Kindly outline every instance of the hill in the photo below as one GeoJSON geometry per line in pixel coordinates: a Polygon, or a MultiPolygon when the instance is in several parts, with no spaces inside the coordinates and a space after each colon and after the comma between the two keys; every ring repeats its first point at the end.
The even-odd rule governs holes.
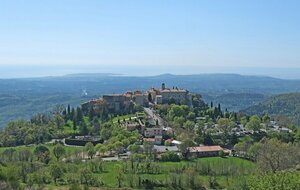
{"type": "Polygon", "coordinates": [[[282,94],[274,96],[273,96],[262,102],[256,105],[250,107],[242,111],[249,114],[259,114],[261,115],[265,113],[268,113],[273,116],[278,115],[282,115],[291,117],[294,119],[298,118],[300,114],[300,93],[288,93],[286,94],[282,94]]]}
{"type": "Polygon", "coordinates": [[[111,74],[76,74],[57,77],[28,78],[18,79],[0,79],[0,127],[2,127],[9,121],[16,118],[28,118],[38,112],[42,112],[49,111],[55,104],[65,104],[78,105],[82,102],[92,98],[111,93],[119,93],[137,89],[146,90],[152,87],[159,87],[163,81],[169,87],[176,86],[187,89],[192,92],[201,93],[207,102],[221,103],[223,108],[228,108],[234,110],[244,109],[250,105],[256,104],[262,101],[268,96],[276,94],[292,92],[300,92],[300,80],[286,80],[268,77],[258,76],[246,76],[234,74],[211,74],[189,75],[177,75],[167,74],[155,76],[146,76],[142,77],[134,76],[126,76],[111,74]]]}

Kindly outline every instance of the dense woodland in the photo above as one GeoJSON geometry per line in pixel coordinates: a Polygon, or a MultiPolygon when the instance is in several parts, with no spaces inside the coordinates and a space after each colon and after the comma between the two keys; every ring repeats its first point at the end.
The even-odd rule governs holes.
{"type": "Polygon", "coordinates": [[[276,115],[283,116],[281,115],[291,118],[295,124],[300,125],[300,103],[299,101],[300,97],[300,93],[287,93],[289,94],[284,94],[273,96],[262,102],[257,105],[252,106],[244,110],[245,113],[252,114],[257,114],[261,115],[267,112],[268,114],[276,116],[276,115]]]}
{"type": "MultiPolygon", "coordinates": [[[[46,114],[37,114],[29,120],[17,120],[9,123],[7,127],[0,132],[0,184],[0,189],[87,189],[95,187],[146,189],[271,189],[300,189],[300,183],[300,154],[300,130],[291,122],[285,125],[293,131],[287,134],[282,134],[278,132],[268,133],[260,131],[264,123],[268,123],[272,119],[266,114],[260,116],[254,115],[250,116],[235,112],[230,112],[222,109],[221,105],[207,104],[203,101],[201,95],[195,94],[193,98],[193,108],[183,105],[158,105],[154,108],[173,130],[166,134],[163,139],[173,138],[183,142],[179,147],[180,156],[171,152],[162,153],[161,159],[157,159],[157,153],[153,149],[153,145],[145,143],[141,145],[138,131],[129,132],[119,125],[127,116],[118,116],[108,112],[102,105],[96,105],[89,110],[83,110],[79,107],[63,106],[57,106],[50,112],[46,114]],[[233,156],[227,157],[221,154],[215,158],[205,158],[191,159],[187,157],[187,147],[201,145],[220,145],[224,147],[233,148],[233,156]],[[87,143],[84,147],[69,147],[51,140],[71,137],[77,135],[99,136],[104,142],[95,146],[91,143],[87,143]],[[130,150],[131,154],[128,159],[121,161],[104,161],[103,159],[110,155],[121,155],[126,150],[130,150]],[[238,124],[242,124],[254,133],[244,136],[238,136],[231,132],[238,124]],[[214,129],[209,127],[217,124],[218,128],[214,129]]],[[[142,107],[134,106],[130,113],[142,112],[142,107]]]]}

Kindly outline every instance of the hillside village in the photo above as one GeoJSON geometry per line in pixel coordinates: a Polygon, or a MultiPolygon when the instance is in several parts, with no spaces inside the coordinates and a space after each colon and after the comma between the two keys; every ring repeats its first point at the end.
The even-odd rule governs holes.
{"type": "MultiPolygon", "coordinates": [[[[192,95],[188,90],[179,88],[177,87],[167,88],[163,82],[160,89],[150,88],[148,91],[144,92],[138,90],[134,91],[129,91],[123,94],[118,94],[104,95],[98,99],[93,99],[80,105],[85,112],[95,106],[106,107],[108,113],[118,116],[119,115],[134,114],[134,116],[127,117],[126,119],[118,119],[114,123],[131,132],[138,131],[139,135],[139,139],[137,143],[143,148],[143,144],[152,145],[153,150],[158,154],[158,158],[161,153],[170,152],[176,152],[179,156],[183,153],[190,157],[200,157],[224,155],[232,155],[233,146],[225,146],[220,144],[208,145],[199,144],[199,146],[186,146],[184,151],[180,150],[182,142],[172,137],[176,133],[170,123],[160,115],[157,107],[165,104],[172,105],[185,105],[193,109],[192,95]]],[[[259,123],[260,126],[257,130],[246,127],[246,123],[236,121],[224,124],[228,126],[219,126],[224,125],[217,122],[207,121],[207,117],[201,116],[193,118],[194,126],[195,124],[193,133],[196,133],[201,122],[203,133],[208,133],[212,136],[224,136],[224,132],[228,136],[232,136],[237,139],[250,135],[254,135],[260,133],[267,133],[278,132],[282,134],[287,134],[292,132],[292,130],[286,127],[279,125],[269,117],[263,122],[259,123]],[[224,131],[224,127],[230,129],[229,131],[224,131]]],[[[121,151],[124,159],[130,152],[125,148],[121,151]]],[[[222,113],[219,104],[218,111],[222,113]]]]}

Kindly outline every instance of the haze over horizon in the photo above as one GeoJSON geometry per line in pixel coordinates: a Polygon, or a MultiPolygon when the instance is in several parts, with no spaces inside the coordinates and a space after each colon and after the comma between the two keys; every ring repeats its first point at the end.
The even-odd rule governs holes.
{"type": "Polygon", "coordinates": [[[289,79],[300,79],[300,15],[298,9],[300,2],[295,0],[282,1],[272,0],[261,1],[257,0],[246,2],[236,0],[215,2],[208,0],[198,1],[194,0],[188,1],[171,0],[165,1],[119,1],[115,0],[107,1],[79,1],[75,0],[57,1],[20,0],[12,1],[5,0],[0,2],[0,78],[10,78],[52,76],[80,73],[116,73],[141,76],[146,75],[155,75],[164,73],[181,74],[224,73],[234,73],[248,75],[261,75],[289,79]]]}
{"type": "Polygon", "coordinates": [[[192,68],[188,69],[183,67],[164,68],[159,70],[147,66],[131,68],[127,67],[98,67],[94,65],[87,65],[83,66],[79,65],[73,65],[72,67],[68,67],[63,65],[59,66],[54,65],[50,66],[41,65],[37,66],[28,65],[22,66],[1,66],[0,75],[0,79],[28,78],[49,77],[53,77],[69,75],[78,74],[113,74],[129,76],[153,76],[165,74],[182,75],[214,74],[235,74],[251,76],[261,76],[277,78],[284,79],[300,79],[300,69],[296,68],[245,68],[228,68],[224,67],[212,68],[206,68],[202,67],[198,69],[192,68]]]}

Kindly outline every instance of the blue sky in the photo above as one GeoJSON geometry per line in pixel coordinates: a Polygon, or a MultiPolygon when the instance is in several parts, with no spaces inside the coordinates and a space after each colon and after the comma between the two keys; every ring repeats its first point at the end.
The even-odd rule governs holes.
{"type": "Polygon", "coordinates": [[[253,0],[249,1],[233,0],[220,1],[204,0],[150,0],[109,0],[105,1],[97,0],[82,1],[76,0],[1,0],[0,5],[0,78],[31,76],[58,75],[82,72],[100,72],[120,73],[134,75],[147,75],[163,73],[188,74],[226,72],[232,73],[268,75],[286,78],[300,78],[300,0],[253,0]]]}

